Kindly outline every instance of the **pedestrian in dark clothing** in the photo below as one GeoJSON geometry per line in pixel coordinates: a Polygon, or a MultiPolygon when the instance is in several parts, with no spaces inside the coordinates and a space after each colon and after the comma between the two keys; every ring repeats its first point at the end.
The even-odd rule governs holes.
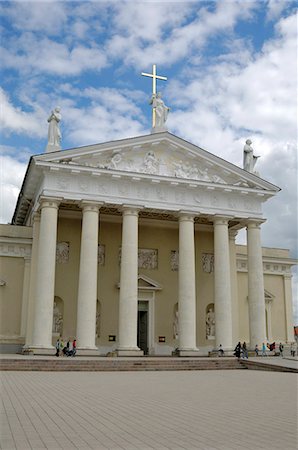
{"type": "Polygon", "coordinates": [[[239,341],[235,348],[234,353],[235,356],[239,359],[240,359],[241,351],[241,344],[239,341]]]}
{"type": "Polygon", "coordinates": [[[55,345],[56,351],[56,352],[55,356],[58,357],[59,357],[60,351],[60,339],[58,338],[55,345]]]}
{"type": "Polygon", "coordinates": [[[76,339],[74,339],[72,345],[73,345],[72,356],[75,356],[76,354],[77,344],[76,343],[76,339]]]}
{"type": "Polygon", "coordinates": [[[247,342],[243,342],[242,349],[242,358],[244,359],[248,359],[248,353],[246,343],[247,342]]]}

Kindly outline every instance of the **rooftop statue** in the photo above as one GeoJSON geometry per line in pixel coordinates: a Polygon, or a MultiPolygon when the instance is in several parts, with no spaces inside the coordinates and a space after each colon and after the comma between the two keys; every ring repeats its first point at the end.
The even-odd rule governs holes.
{"type": "Polygon", "coordinates": [[[156,91],[157,84],[157,80],[167,80],[167,77],[161,76],[156,74],[156,66],[155,63],[152,67],[152,74],[142,72],[142,75],[148,77],[152,78],[152,96],[150,100],[150,104],[152,104],[152,133],[157,132],[166,131],[165,123],[167,119],[168,113],[170,109],[166,106],[161,98],[161,93],[156,91]]]}
{"type": "Polygon", "coordinates": [[[260,156],[255,156],[253,153],[253,149],[251,145],[252,143],[251,139],[247,139],[243,150],[243,169],[251,173],[258,175],[258,173],[254,170],[257,160],[260,156]]]}
{"type": "Polygon", "coordinates": [[[48,121],[49,125],[48,130],[48,143],[46,148],[46,152],[50,152],[57,151],[61,150],[61,132],[59,127],[59,123],[61,120],[60,107],[56,107],[51,113],[47,121],[48,121]]]}
{"type": "Polygon", "coordinates": [[[155,123],[152,127],[158,129],[158,131],[163,131],[167,128],[165,128],[165,123],[167,119],[168,113],[170,109],[171,108],[167,107],[161,98],[161,93],[159,92],[156,94],[152,94],[151,100],[150,101],[150,105],[151,103],[154,110],[155,108],[155,123]]]}

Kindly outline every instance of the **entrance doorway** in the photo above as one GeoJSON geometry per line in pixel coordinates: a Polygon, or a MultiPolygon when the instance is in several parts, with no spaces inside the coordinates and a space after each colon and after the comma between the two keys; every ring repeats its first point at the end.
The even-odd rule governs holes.
{"type": "Polygon", "coordinates": [[[139,301],[138,304],[138,329],[137,338],[138,336],[137,343],[138,347],[144,352],[144,356],[148,354],[148,302],[144,301],[139,301]]]}

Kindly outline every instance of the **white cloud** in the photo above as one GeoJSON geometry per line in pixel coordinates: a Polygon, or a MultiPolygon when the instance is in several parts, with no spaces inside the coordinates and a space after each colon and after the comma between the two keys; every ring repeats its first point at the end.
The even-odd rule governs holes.
{"type": "Polygon", "coordinates": [[[27,164],[18,161],[10,156],[5,154],[6,150],[2,148],[0,152],[4,154],[0,157],[0,177],[1,181],[0,188],[0,223],[7,223],[11,221],[13,213],[26,170],[27,164]]]}
{"type": "Polygon", "coordinates": [[[136,65],[146,68],[148,64],[161,63],[165,66],[172,64],[180,59],[190,57],[207,42],[208,38],[220,32],[224,34],[230,33],[239,17],[248,18],[251,12],[256,6],[254,2],[218,2],[213,4],[215,10],[208,10],[203,2],[198,8],[198,3],[192,2],[170,4],[168,2],[156,4],[152,8],[152,4],[141,4],[127,3],[121,4],[116,11],[115,25],[119,32],[107,44],[107,48],[113,57],[121,57],[125,54],[125,64],[136,65]],[[138,22],[131,20],[134,15],[138,22]],[[192,18],[186,23],[185,18],[192,18]],[[139,22],[142,26],[135,26],[139,22]]]}
{"type": "Polygon", "coordinates": [[[4,90],[0,88],[0,101],[1,107],[0,122],[0,126],[2,130],[3,134],[20,133],[36,137],[41,137],[45,132],[45,128],[41,127],[41,110],[36,110],[32,112],[27,112],[23,111],[20,107],[15,107],[11,102],[4,90]]]}
{"type": "Polygon", "coordinates": [[[71,76],[77,75],[88,70],[100,70],[107,65],[107,58],[102,49],[95,44],[88,46],[79,45],[72,46],[51,40],[46,37],[41,39],[32,33],[22,34],[17,40],[12,40],[7,47],[1,50],[2,60],[3,67],[12,68],[22,71],[23,75],[42,73],[54,74],[62,76],[66,75],[71,76]]]}
{"type": "Polygon", "coordinates": [[[20,1],[6,2],[2,4],[1,11],[11,22],[15,28],[23,31],[26,30],[41,32],[53,35],[58,35],[63,27],[67,20],[67,11],[66,6],[63,2],[47,0],[48,1],[20,1]]]}

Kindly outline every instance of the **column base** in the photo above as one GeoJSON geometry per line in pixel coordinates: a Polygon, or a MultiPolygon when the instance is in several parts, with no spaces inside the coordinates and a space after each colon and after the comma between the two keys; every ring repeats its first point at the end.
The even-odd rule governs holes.
{"type": "Polygon", "coordinates": [[[117,356],[130,356],[135,357],[144,356],[144,352],[141,350],[137,348],[135,349],[117,349],[116,352],[117,356]]]}
{"type": "Polygon", "coordinates": [[[25,355],[46,355],[51,356],[55,355],[56,350],[55,347],[51,346],[47,347],[39,347],[32,345],[28,346],[24,346],[22,349],[22,353],[25,355]]]}
{"type": "Polygon", "coordinates": [[[196,357],[200,356],[200,352],[199,349],[178,349],[177,351],[177,355],[180,357],[196,357]]]}
{"type": "Polygon", "coordinates": [[[76,356],[100,356],[100,353],[98,348],[97,347],[93,348],[82,348],[78,347],[76,351],[76,356]]]}

